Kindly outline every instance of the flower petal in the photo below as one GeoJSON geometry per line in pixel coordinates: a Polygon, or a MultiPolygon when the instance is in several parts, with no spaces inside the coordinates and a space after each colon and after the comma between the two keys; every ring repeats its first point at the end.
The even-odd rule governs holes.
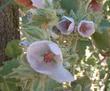
{"type": "Polygon", "coordinates": [[[69,82],[74,81],[74,77],[72,76],[68,70],[66,70],[62,65],[57,67],[53,70],[55,71],[52,71],[52,74],[48,76],[51,78],[59,82],[60,83],[65,82],[69,82]]]}
{"type": "Polygon", "coordinates": [[[48,45],[51,51],[56,55],[62,55],[61,52],[61,51],[57,44],[53,43],[51,43],[48,45]]]}
{"type": "Polygon", "coordinates": [[[74,25],[75,27],[74,22],[72,22],[69,27],[68,30],[69,34],[70,33],[74,31],[74,25]]]}
{"type": "Polygon", "coordinates": [[[51,43],[48,45],[52,53],[56,55],[55,56],[54,58],[57,63],[62,63],[63,61],[62,53],[60,49],[57,44],[53,43],[51,43]]]}
{"type": "Polygon", "coordinates": [[[66,19],[72,22],[73,22],[75,21],[71,18],[66,16],[63,16],[62,19],[66,19]]]}
{"type": "Polygon", "coordinates": [[[30,44],[31,43],[25,40],[23,41],[22,41],[18,44],[21,46],[28,47],[30,44]]]}
{"type": "Polygon", "coordinates": [[[37,7],[38,8],[44,8],[49,5],[47,4],[50,4],[51,5],[53,1],[54,0],[32,0],[33,4],[33,6],[37,7]]]}
{"type": "Polygon", "coordinates": [[[38,8],[44,8],[45,7],[45,3],[44,0],[32,0],[33,4],[33,6],[37,7],[38,8]]]}

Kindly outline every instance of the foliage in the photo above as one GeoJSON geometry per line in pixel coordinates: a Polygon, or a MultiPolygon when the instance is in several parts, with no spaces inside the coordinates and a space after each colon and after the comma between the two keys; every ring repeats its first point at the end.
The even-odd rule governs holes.
{"type": "MultiPolygon", "coordinates": [[[[0,67],[0,91],[109,91],[110,89],[110,39],[109,41],[110,35],[110,21],[109,17],[110,13],[110,9],[107,9],[107,7],[110,8],[110,0],[105,0],[105,2],[102,1],[104,0],[95,0],[100,3],[101,3],[102,7],[102,9],[98,12],[92,11],[88,9],[88,5],[89,5],[91,0],[54,0],[52,4],[53,5],[49,5],[48,0],[45,1],[48,1],[44,3],[46,3],[45,8],[38,8],[40,7],[35,8],[35,7],[27,10],[27,8],[25,7],[20,6],[21,12],[22,10],[23,16],[22,13],[20,17],[21,19],[20,24],[21,40],[13,40],[8,43],[6,48],[5,51],[7,55],[7,56],[12,57],[12,60],[8,60],[10,61],[4,63],[4,65],[0,67]],[[54,42],[58,44],[61,48],[64,60],[63,65],[71,72],[75,79],[75,81],[71,82],[58,83],[47,76],[36,72],[32,69],[27,61],[26,55],[27,47],[28,46],[18,45],[24,40],[28,41],[30,44],[35,41],[45,40],[49,40],[54,42]],[[71,17],[74,19],[75,23],[74,31],[69,35],[63,35],[56,27],[62,19],[62,16],[66,16],[71,17]],[[93,21],[95,25],[95,33],[91,35],[93,36],[87,37],[83,37],[78,33],[77,29],[79,24],[81,20],[84,20],[93,21]]],[[[6,6],[5,4],[4,6],[0,6],[0,10],[1,12],[2,8],[6,6]]],[[[12,0],[11,3],[16,3],[15,0],[12,0]]],[[[7,4],[9,3],[8,1],[7,4]]]]}
{"type": "Polygon", "coordinates": [[[6,55],[10,57],[15,57],[19,56],[22,52],[22,49],[19,45],[19,40],[13,40],[9,42],[6,47],[5,50],[6,55]]]}

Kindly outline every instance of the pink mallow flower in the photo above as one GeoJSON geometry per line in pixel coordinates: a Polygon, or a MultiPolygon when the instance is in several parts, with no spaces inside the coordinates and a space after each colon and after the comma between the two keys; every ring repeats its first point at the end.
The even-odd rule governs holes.
{"type": "Polygon", "coordinates": [[[88,6],[88,9],[91,10],[95,12],[101,11],[102,7],[100,3],[96,0],[91,0],[91,1],[88,6]]]}
{"type": "Polygon", "coordinates": [[[33,43],[28,47],[27,52],[27,60],[30,65],[34,71],[35,70],[36,72],[40,72],[39,73],[47,75],[51,78],[61,83],[64,82],[70,82],[74,80],[73,76],[71,75],[69,71],[66,70],[63,66],[63,60],[62,53],[60,49],[56,43],[50,41],[44,40],[42,41],[37,41],[33,43]]]}
{"type": "Polygon", "coordinates": [[[83,37],[90,37],[95,31],[95,26],[93,22],[94,21],[89,21],[83,20],[79,23],[78,28],[78,33],[83,37]]]}
{"type": "Polygon", "coordinates": [[[63,16],[61,21],[58,23],[56,27],[58,28],[61,33],[61,34],[66,35],[68,35],[74,31],[74,28],[75,24],[73,18],[68,17],[64,16],[63,16]]]}
{"type": "MultiPolygon", "coordinates": [[[[31,0],[33,4],[33,6],[37,7],[38,8],[45,8],[46,5],[46,0],[31,0]]],[[[54,0],[47,0],[48,3],[51,4],[52,4],[52,1],[54,0]]]]}

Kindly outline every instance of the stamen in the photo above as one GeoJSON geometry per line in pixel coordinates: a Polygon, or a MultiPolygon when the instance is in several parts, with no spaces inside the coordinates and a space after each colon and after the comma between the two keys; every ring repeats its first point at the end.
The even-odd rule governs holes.
{"type": "Polygon", "coordinates": [[[64,21],[63,24],[64,22],[64,26],[67,30],[68,28],[71,23],[71,21],[64,21]]]}
{"type": "Polygon", "coordinates": [[[80,28],[80,31],[85,33],[88,29],[86,25],[86,23],[83,23],[80,28]]]}
{"type": "Polygon", "coordinates": [[[46,63],[50,63],[54,58],[54,54],[50,52],[46,52],[44,55],[44,60],[46,63]]]}

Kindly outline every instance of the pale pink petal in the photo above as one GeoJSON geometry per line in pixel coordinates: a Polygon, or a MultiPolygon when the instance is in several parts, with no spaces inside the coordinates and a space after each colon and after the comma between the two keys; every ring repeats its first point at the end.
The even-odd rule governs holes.
{"type": "Polygon", "coordinates": [[[56,55],[62,55],[61,52],[61,51],[57,44],[53,43],[51,43],[48,45],[51,51],[56,55]]]}
{"type": "Polygon", "coordinates": [[[38,8],[45,8],[47,5],[47,3],[51,5],[53,1],[54,0],[32,0],[33,6],[37,7],[38,8]]]}
{"type": "Polygon", "coordinates": [[[38,8],[44,8],[45,7],[45,3],[44,0],[32,0],[33,6],[37,7],[38,8]]]}
{"type": "Polygon", "coordinates": [[[74,22],[72,22],[69,27],[67,31],[68,31],[70,35],[71,32],[73,32],[75,24],[74,26],[74,22]]]}
{"type": "Polygon", "coordinates": [[[83,20],[79,23],[78,28],[78,33],[83,37],[90,37],[95,31],[95,26],[93,22],[94,21],[89,21],[83,20]],[[87,28],[86,32],[81,31],[80,28],[83,24],[86,24],[85,28],[86,27],[87,28]]]}
{"type": "Polygon", "coordinates": [[[58,67],[54,69],[54,72],[53,70],[51,75],[48,76],[51,78],[61,83],[64,82],[69,82],[74,81],[74,77],[72,76],[68,70],[67,70],[61,65],[62,66],[58,66],[58,67]]]}
{"type": "Polygon", "coordinates": [[[62,63],[63,61],[62,53],[60,49],[57,44],[53,43],[51,43],[48,45],[51,51],[52,52],[56,55],[55,56],[54,58],[57,63],[62,63]]]}
{"type": "Polygon", "coordinates": [[[72,22],[74,22],[73,18],[67,17],[68,16],[63,16],[62,19],[66,19],[72,22]]]}

